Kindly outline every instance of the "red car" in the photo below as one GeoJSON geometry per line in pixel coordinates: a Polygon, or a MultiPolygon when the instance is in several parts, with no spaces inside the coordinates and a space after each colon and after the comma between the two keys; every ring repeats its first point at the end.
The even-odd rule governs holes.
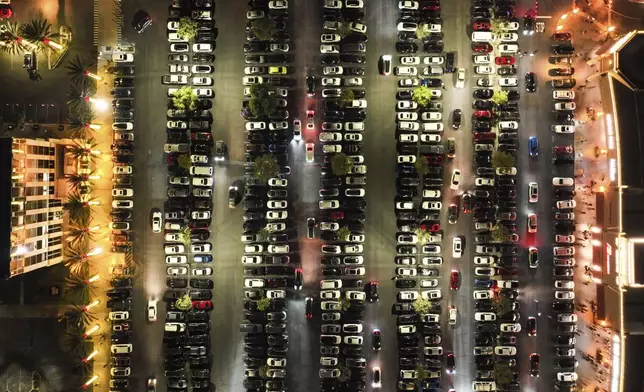
{"type": "Polygon", "coordinates": [[[551,37],[552,40],[557,41],[567,41],[572,39],[572,34],[568,32],[560,32],[558,33],[554,33],[551,37]]]}
{"type": "Polygon", "coordinates": [[[473,46],[475,47],[473,48],[474,52],[479,53],[488,53],[492,52],[493,48],[492,47],[489,43],[479,43],[473,46]]]}
{"type": "Polygon", "coordinates": [[[193,309],[200,310],[211,310],[213,309],[213,305],[211,301],[209,300],[206,300],[202,301],[192,301],[192,305],[193,309]]]}
{"type": "Polygon", "coordinates": [[[440,6],[438,5],[426,5],[422,7],[423,12],[424,11],[436,11],[434,12],[440,11],[440,6]]]}
{"type": "Polygon", "coordinates": [[[331,219],[338,220],[344,219],[344,212],[340,211],[334,211],[333,213],[332,211],[330,215],[331,219]]]}
{"type": "Polygon", "coordinates": [[[482,140],[495,139],[496,137],[496,133],[492,132],[476,132],[474,136],[474,139],[477,140],[482,140]]]}
{"type": "Polygon", "coordinates": [[[474,110],[474,115],[478,118],[490,118],[492,114],[491,113],[490,111],[486,110],[476,110],[475,112],[474,110]]]}
{"type": "Polygon", "coordinates": [[[455,270],[452,270],[450,276],[450,289],[453,290],[458,290],[460,286],[460,275],[459,271],[455,270]]]}
{"type": "Polygon", "coordinates": [[[0,20],[3,19],[8,19],[12,17],[12,8],[8,5],[4,5],[0,6],[0,20]]]}
{"type": "Polygon", "coordinates": [[[306,297],[305,302],[305,316],[307,319],[311,319],[313,316],[313,299],[310,297],[306,297]]]}
{"type": "Polygon", "coordinates": [[[489,22],[478,21],[473,23],[473,30],[478,31],[484,30],[485,31],[489,31],[491,27],[489,22]]]}
{"type": "Polygon", "coordinates": [[[502,56],[498,57],[495,57],[495,64],[500,65],[514,65],[515,63],[515,58],[512,56],[502,56]]]}
{"type": "Polygon", "coordinates": [[[440,231],[440,224],[438,223],[428,224],[430,223],[424,223],[420,225],[420,229],[423,231],[437,232],[440,231]]]}
{"type": "Polygon", "coordinates": [[[441,155],[427,155],[426,157],[429,165],[442,165],[444,161],[444,157],[441,155]]]}
{"type": "Polygon", "coordinates": [[[574,151],[572,146],[568,145],[569,146],[556,146],[552,149],[554,153],[573,153],[574,151]]]}

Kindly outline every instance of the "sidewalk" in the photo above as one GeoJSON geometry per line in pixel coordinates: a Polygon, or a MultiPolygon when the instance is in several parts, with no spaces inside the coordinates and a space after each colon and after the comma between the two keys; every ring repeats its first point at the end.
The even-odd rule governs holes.
{"type": "Polygon", "coordinates": [[[595,323],[593,315],[597,286],[587,272],[591,271],[593,256],[593,246],[590,241],[589,230],[596,223],[595,202],[595,192],[607,184],[608,161],[601,151],[606,148],[606,137],[603,118],[601,114],[602,103],[600,95],[599,78],[586,83],[588,77],[596,72],[595,67],[588,66],[586,62],[588,55],[604,41],[606,34],[601,34],[607,28],[598,21],[581,11],[575,14],[569,12],[561,31],[572,32],[577,55],[573,65],[575,69],[574,77],[577,81],[575,102],[577,106],[575,116],[578,122],[574,139],[576,159],[575,170],[575,185],[577,207],[575,211],[576,219],[576,243],[575,296],[575,309],[579,318],[576,347],[579,364],[577,371],[579,375],[581,391],[608,390],[610,369],[605,368],[596,358],[611,358],[611,339],[610,332],[595,323]],[[589,115],[588,108],[594,109],[596,113],[594,121],[589,115]]]}

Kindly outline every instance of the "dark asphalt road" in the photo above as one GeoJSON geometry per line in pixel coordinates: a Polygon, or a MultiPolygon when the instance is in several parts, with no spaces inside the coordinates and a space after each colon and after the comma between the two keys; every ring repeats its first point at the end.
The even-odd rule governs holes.
{"type": "MultiPolygon", "coordinates": [[[[243,121],[239,114],[242,91],[244,30],[246,5],[242,2],[223,0],[217,2],[216,19],[218,30],[215,69],[214,138],[224,140],[229,146],[230,163],[216,168],[213,231],[215,266],[214,310],[212,317],[213,381],[223,391],[239,390],[243,376],[241,333],[237,332],[242,310],[241,209],[231,210],[227,207],[227,189],[231,182],[243,176],[243,121]]],[[[395,151],[394,132],[396,78],[379,76],[376,62],[381,54],[395,54],[397,8],[395,2],[366,3],[366,20],[369,36],[365,79],[369,111],[366,123],[364,154],[368,168],[365,256],[368,280],[380,281],[380,303],[366,307],[365,336],[374,328],[380,328],[384,338],[382,351],[376,355],[365,345],[369,366],[379,365],[383,370],[383,390],[395,389],[397,366],[395,319],[389,312],[397,291],[390,279],[393,275],[396,230],[393,203],[395,192],[395,151]]],[[[166,198],[166,171],[163,150],[165,117],[157,114],[166,107],[165,88],[159,81],[167,69],[167,46],[165,34],[167,2],[131,1],[124,4],[126,22],[140,7],[149,12],[156,22],[140,36],[126,24],[124,38],[136,44],[137,89],[136,112],[138,155],[136,160],[135,231],[138,237],[135,257],[143,262],[143,279],[139,279],[135,288],[135,383],[153,374],[163,381],[161,346],[163,323],[146,324],[144,310],[148,297],[162,296],[165,276],[161,235],[152,235],[148,221],[150,207],[161,207],[166,198]]],[[[520,174],[519,199],[521,208],[518,222],[520,233],[525,233],[525,219],[529,210],[526,197],[527,183],[535,178],[540,184],[540,200],[536,207],[541,225],[535,241],[547,253],[551,242],[551,166],[549,162],[553,136],[543,120],[551,111],[550,89],[546,87],[545,67],[539,67],[539,91],[535,94],[522,93],[519,168],[520,174]],[[527,137],[539,135],[542,154],[536,162],[531,161],[527,152],[527,137]]],[[[449,292],[448,279],[442,278],[443,308],[453,303],[459,309],[459,320],[455,330],[443,325],[443,348],[457,355],[457,372],[452,380],[444,379],[444,387],[463,391],[471,388],[473,369],[471,357],[473,318],[471,261],[474,255],[471,217],[462,215],[459,223],[450,226],[443,216],[445,262],[441,273],[445,277],[453,267],[461,271],[463,284],[458,292],[449,292]],[[462,259],[454,261],[450,258],[451,239],[456,235],[466,235],[466,247],[462,259]]],[[[471,133],[468,122],[471,112],[471,85],[473,70],[469,47],[469,4],[465,2],[446,2],[442,8],[446,51],[457,51],[457,65],[468,70],[465,89],[455,89],[451,73],[443,77],[447,89],[443,100],[446,130],[444,137],[456,137],[457,157],[445,167],[446,183],[453,167],[461,168],[464,180],[461,189],[473,189],[471,133]],[[462,108],[466,125],[458,131],[449,130],[451,110],[462,108]]],[[[290,339],[288,385],[292,391],[316,390],[317,384],[319,323],[307,323],[303,315],[303,297],[319,292],[319,242],[299,236],[299,243],[305,275],[305,289],[289,302],[288,334],[290,339]]],[[[550,369],[552,354],[546,314],[552,300],[551,266],[544,253],[539,269],[532,276],[526,267],[521,269],[521,324],[536,312],[534,300],[540,301],[542,314],[537,339],[520,334],[521,382],[535,391],[550,388],[553,375],[550,369]],[[527,356],[535,350],[542,354],[542,374],[536,386],[527,374],[527,356]]],[[[292,1],[290,5],[295,47],[295,67],[298,87],[290,91],[289,102],[300,119],[304,119],[306,106],[303,88],[307,69],[314,68],[320,76],[318,47],[321,28],[320,8],[292,1]]],[[[307,217],[315,214],[319,184],[319,168],[304,162],[304,143],[318,135],[305,133],[302,142],[291,146],[291,189],[294,193],[296,221],[301,234],[307,217]]],[[[548,35],[519,39],[522,50],[540,50],[532,60],[526,56],[520,60],[520,77],[536,64],[547,62],[548,35]]],[[[443,203],[448,203],[453,194],[446,189],[443,203]]]]}

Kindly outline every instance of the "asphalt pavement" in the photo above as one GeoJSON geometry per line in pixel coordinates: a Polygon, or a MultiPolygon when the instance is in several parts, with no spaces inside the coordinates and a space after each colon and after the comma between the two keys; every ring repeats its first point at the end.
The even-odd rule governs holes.
{"type": "MultiPolygon", "coordinates": [[[[166,108],[166,89],[161,83],[161,75],[167,72],[167,48],[165,23],[168,2],[134,1],[124,3],[125,24],[124,39],[136,44],[136,114],[138,154],[135,163],[135,257],[142,265],[142,277],[136,280],[134,300],[134,377],[141,385],[147,376],[154,375],[163,382],[162,323],[147,324],[144,311],[146,300],[163,295],[165,269],[161,235],[153,235],[149,225],[150,208],[163,206],[166,196],[166,164],[162,146],[165,141],[165,117],[158,114],[166,108]],[[139,36],[129,25],[130,17],[142,7],[156,22],[139,36]]],[[[241,208],[230,210],[227,203],[227,190],[232,181],[243,177],[243,120],[239,115],[242,99],[243,51],[246,4],[231,0],[218,0],[215,19],[218,31],[214,80],[213,138],[227,142],[230,161],[216,168],[212,240],[214,247],[214,309],[212,317],[213,381],[221,391],[239,390],[243,377],[242,344],[238,326],[242,317],[241,208]]],[[[394,390],[397,379],[396,324],[390,310],[395,299],[394,270],[396,221],[394,213],[395,181],[395,105],[396,77],[378,75],[377,62],[381,54],[391,54],[397,66],[395,48],[398,10],[394,1],[366,3],[366,21],[369,37],[365,81],[369,107],[363,146],[368,172],[365,247],[366,281],[380,281],[380,302],[366,306],[364,337],[374,328],[382,330],[383,348],[377,355],[365,343],[368,365],[383,368],[383,390],[394,390]]],[[[536,180],[540,186],[540,199],[536,209],[541,225],[534,243],[545,252],[550,252],[552,203],[550,152],[554,137],[545,121],[551,114],[551,102],[544,64],[547,60],[548,34],[537,34],[529,38],[520,38],[520,48],[525,51],[539,50],[536,56],[519,59],[521,122],[519,160],[519,231],[524,249],[525,225],[528,210],[527,183],[536,180]],[[524,93],[523,76],[531,68],[539,76],[539,91],[534,94],[524,93]],[[539,135],[541,154],[535,162],[527,154],[527,137],[539,135]]],[[[291,390],[302,391],[318,389],[319,325],[304,318],[303,296],[317,294],[319,278],[319,240],[306,240],[304,226],[307,217],[316,214],[319,184],[319,168],[304,162],[304,142],[318,136],[304,132],[302,143],[293,143],[289,159],[292,170],[290,189],[295,191],[294,201],[301,261],[304,269],[304,290],[289,301],[289,369],[287,382],[291,390]]],[[[453,329],[447,326],[447,313],[443,311],[443,346],[446,352],[454,351],[457,359],[456,375],[443,379],[443,387],[469,391],[473,377],[472,269],[473,241],[471,218],[462,213],[457,224],[450,225],[442,214],[444,260],[441,284],[444,309],[453,304],[459,311],[457,326],[453,329]],[[462,259],[451,260],[451,240],[456,235],[466,235],[465,250],[462,259]],[[460,290],[450,292],[448,275],[451,269],[459,269],[462,279],[460,290]]],[[[464,89],[454,89],[454,74],[445,74],[444,109],[445,137],[456,137],[457,156],[445,165],[445,183],[449,182],[453,167],[463,172],[462,190],[473,190],[471,114],[473,69],[470,49],[469,2],[444,2],[442,8],[445,51],[457,51],[457,66],[466,68],[467,80],[464,89]],[[451,130],[451,111],[456,108],[463,109],[463,125],[459,131],[451,130]]],[[[536,272],[528,271],[525,253],[521,256],[521,323],[538,312],[534,300],[539,300],[539,334],[535,339],[521,333],[519,356],[522,385],[544,391],[552,386],[552,347],[547,316],[552,300],[551,258],[544,253],[536,272]],[[536,386],[527,373],[529,353],[536,351],[541,353],[541,376],[536,386]]],[[[320,75],[318,49],[321,21],[321,9],[293,1],[290,5],[297,87],[289,91],[289,103],[295,102],[294,110],[303,121],[307,105],[303,85],[309,67],[320,75]]],[[[444,206],[456,194],[444,189],[444,206]]],[[[523,0],[524,9],[532,3],[523,0]]]]}

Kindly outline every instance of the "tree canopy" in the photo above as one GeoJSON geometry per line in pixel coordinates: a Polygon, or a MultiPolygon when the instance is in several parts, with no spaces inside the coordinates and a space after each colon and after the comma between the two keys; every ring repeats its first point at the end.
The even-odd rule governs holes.
{"type": "Polygon", "coordinates": [[[432,98],[432,94],[430,88],[426,86],[417,86],[413,91],[412,96],[412,100],[418,104],[419,106],[426,107],[428,106],[432,98]]]}
{"type": "Polygon", "coordinates": [[[502,151],[496,151],[492,158],[492,163],[494,168],[501,168],[514,167],[516,162],[515,158],[511,155],[502,151]]]}
{"type": "Polygon", "coordinates": [[[182,38],[186,40],[191,41],[196,37],[198,30],[199,24],[194,20],[190,18],[186,17],[182,17],[179,21],[179,25],[177,31],[177,35],[182,38]]]}
{"type": "Polygon", "coordinates": [[[275,22],[273,18],[263,17],[265,18],[261,18],[253,20],[251,24],[251,28],[256,37],[261,40],[264,41],[270,40],[276,32],[275,22]]]}
{"type": "Polygon", "coordinates": [[[196,93],[191,86],[184,86],[175,91],[172,95],[172,101],[173,105],[176,109],[183,110],[195,111],[197,109],[196,104],[199,98],[196,93]]]}
{"type": "Polygon", "coordinates": [[[261,182],[266,183],[272,178],[276,177],[280,172],[280,168],[277,162],[273,156],[267,154],[259,157],[254,161],[254,173],[261,182]]]}
{"type": "Polygon", "coordinates": [[[348,174],[351,170],[353,166],[353,161],[350,157],[343,153],[337,153],[332,157],[331,166],[333,173],[338,176],[342,176],[348,174]]]}
{"type": "Polygon", "coordinates": [[[255,84],[250,87],[250,94],[251,98],[249,104],[252,115],[263,118],[271,116],[277,109],[278,105],[278,98],[276,93],[276,89],[274,86],[267,84],[255,84]]]}

